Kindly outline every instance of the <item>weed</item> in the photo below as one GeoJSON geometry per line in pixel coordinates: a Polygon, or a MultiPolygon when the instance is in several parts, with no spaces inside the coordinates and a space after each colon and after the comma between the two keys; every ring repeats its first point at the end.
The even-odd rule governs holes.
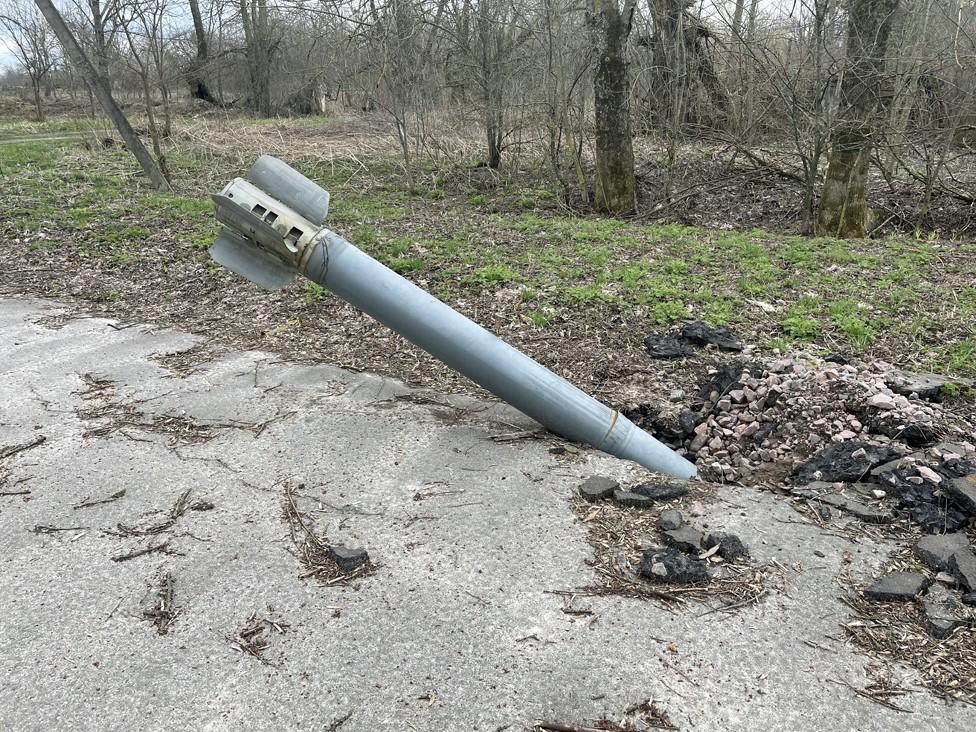
{"type": "Polygon", "coordinates": [[[651,308],[650,317],[651,322],[656,325],[667,325],[679,320],[686,319],[689,315],[688,311],[683,302],[677,301],[663,301],[654,304],[651,308]]]}
{"type": "Polygon", "coordinates": [[[526,314],[526,316],[531,323],[537,327],[544,327],[549,324],[553,316],[540,311],[533,311],[526,314]]]}
{"type": "Polygon", "coordinates": [[[613,298],[605,293],[599,285],[589,285],[566,288],[563,293],[564,298],[571,302],[582,304],[586,304],[600,301],[605,302],[610,302],[613,298]]]}
{"type": "Polygon", "coordinates": [[[330,296],[330,292],[326,288],[319,284],[311,281],[306,281],[304,285],[305,302],[310,305],[325,299],[330,296]]]}
{"type": "Polygon", "coordinates": [[[519,276],[513,269],[506,265],[490,265],[476,270],[471,277],[473,281],[485,284],[503,283],[518,280],[519,276]]]}

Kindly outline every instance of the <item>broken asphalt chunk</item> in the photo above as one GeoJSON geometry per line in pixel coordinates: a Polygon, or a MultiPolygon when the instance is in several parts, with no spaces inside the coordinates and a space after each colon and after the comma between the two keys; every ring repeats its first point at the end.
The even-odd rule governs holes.
{"type": "Polygon", "coordinates": [[[668,531],[677,529],[684,525],[685,521],[683,514],[678,509],[670,509],[661,513],[658,519],[657,524],[658,529],[662,531],[668,531]]]}
{"type": "Polygon", "coordinates": [[[949,534],[935,534],[926,536],[919,540],[914,548],[915,555],[927,566],[936,571],[942,571],[949,568],[949,561],[954,553],[961,550],[968,551],[968,539],[964,533],[953,533],[949,534]]]}
{"type": "Polygon", "coordinates": [[[890,448],[854,440],[832,443],[804,463],[798,468],[795,483],[801,485],[817,481],[832,482],[857,482],[874,467],[891,460],[897,455],[890,448]]]}
{"type": "Polygon", "coordinates": [[[619,483],[612,479],[602,476],[591,476],[584,481],[579,488],[580,496],[584,499],[590,501],[595,501],[610,498],[619,487],[619,483]]]}
{"type": "Polygon", "coordinates": [[[656,502],[654,499],[632,492],[618,489],[613,492],[613,500],[621,506],[644,508],[653,507],[656,502]]]}
{"type": "Polygon", "coordinates": [[[873,600],[893,602],[904,602],[912,600],[930,584],[930,580],[925,575],[909,572],[893,572],[878,580],[864,590],[864,595],[868,598],[873,600]]]}
{"type": "Polygon", "coordinates": [[[942,487],[943,492],[958,506],[969,515],[976,517],[976,475],[970,475],[963,477],[954,479],[942,487]]]}
{"type": "Polygon", "coordinates": [[[706,537],[703,543],[704,549],[710,549],[717,545],[718,549],[717,554],[727,561],[735,561],[741,558],[745,558],[749,557],[749,550],[737,535],[723,532],[713,532],[706,537]]]}
{"type": "Polygon", "coordinates": [[[886,379],[887,386],[896,393],[906,396],[916,394],[919,398],[929,400],[938,400],[941,396],[944,387],[951,385],[957,387],[974,386],[976,383],[971,380],[928,373],[903,372],[894,374],[886,379]]]}
{"type": "Polygon", "coordinates": [[[651,334],[644,339],[644,344],[647,351],[652,358],[663,359],[673,359],[684,358],[693,355],[695,349],[693,345],[673,334],[659,336],[651,334]]]}
{"type": "Polygon", "coordinates": [[[966,621],[966,610],[959,598],[941,585],[935,584],[928,591],[921,601],[923,611],[926,618],[926,630],[932,636],[939,639],[947,637],[954,630],[966,621]]]}
{"type": "Polygon", "coordinates": [[[637,485],[631,488],[631,492],[658,501],[666,501],[686,495],[689,491],[687,484],[683,482],[674,481],[665,483],[646,483],[637,485]]]}
{"type": "Polygon", "coordinates": [[[854,498],[847,497],[838,492],[833,491],[831,485],[822,481],[817,481],[804,486],[793,488],[792,493],[809,501],[825,521],[829,518],[829,510],[825,517],[818,509],[818,504],[831,506],[850,514],[868,523],[879,524],[891,523],[894,519],[894,515],[890,510],[874,507],[854,498]]]}
{"type": "Polygon", "coordinates": [[[976,591],[976,556],[968,548],[955,551],[950,557],[948,561],[948,569],[959,581],[963,588],[968,591],[976,591]]]}
{"type": "Polygon", "coordinates": [[[329,555],[343,572],[349,573],[354,571],[366,563],[369,559],[367,551],[361,548],[353,548],[342,545],[336,545],[329,548],[329,555]]]}
{"type": "Polygon", "coordinates": [[[641,576],[651,581],[687,584],[696,584],[707,583],[710,579],[705,562],[675,549],[669,548],[651,549],[644,552],[639,570],[641,576]]]}
{"type": "Polygon", "coordinates": [[[677,332],[672,331],[663,335],[650,334],[644,340],[645,347],[652,358],[668,359],[683,358],[692,355],[698,347],[713,345],[724,351],[743,351],[743,345],[727,328],[711,326],[701,321],[695,321],[683,325],[677,332]]]}
{"type": "Polygon", "coordinates": [[[702,321],[695,321],[683,325],[680,331],[680,337],[698,346],[714,345],[724,351],[743,351],[743,345],[727,328],[710,326],[702,321]]]}
{"type": "Polygon", "coordinates": [[[663,532],[664,537],[667,544],[679,550],[689,553],[697,554],[701,549],[704,536],[702,532],[690,526],[683,526],[676,529],[668,530],[663,532]]]}

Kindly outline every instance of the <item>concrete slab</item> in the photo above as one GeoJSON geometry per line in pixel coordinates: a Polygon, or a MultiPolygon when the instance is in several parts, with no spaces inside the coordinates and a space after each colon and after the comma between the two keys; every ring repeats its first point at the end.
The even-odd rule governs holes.
{"type": "MultiPolygon", "coordinates": [[[[760,562],[779,560],[789,567],[783,589],[729,617],[692,603],[672,613],[653,604],[617,597],[576,597],[593,615],[566,615],[559,592],[594,582],[585,530],[567,504],[583,478],[598,473],[633,484],[642,474],[604,454],[583,451],[575,463],[549,454],[547,440],[495,443],[490,435],[521,430],[532,424],[507,406],[421,393],[379,376],[283,362],[271,354],[229,352],[182,380],[152,358],[197,344],[193,336],[86,317],[44,326],[66,307],[42,300],[0,299],[0,445],[24,443],[42,434],[46,441],[5,461],[6,484],[31,493],[0,498],[0,729],[312,729],[371,730],[524,730],[541,718],[577,723],[621,715],[627,705],[653,696],[682,729],[967,730],[976,726],[976,709],[945,705],[922,690],[898,700],[914,714],[900,714],[869,702],[831,679],[863,686],[868,659],[836,639],[848,614],[833,579],[842,570],[867,580],[892,548],[865,540],[857,544],[797,520],[785,503],[766,493],[727,487],[705,506],[708,529],[736,532],[760,562]],[[379,566],[376,573],[342,588],[304,579],[282,513],[285,481],[298,486],[304,508],[336,542],[366,547],[379,566]],[[153,553],[118,563],[112,557],[146,545],[152,539],[114,536],[118,524],[145,525],[162,518],[185,489],[216,508],[182,515],[169,535],[172,554],[153,553]],[[164,571],[175,578],[176,618],[164,636],[141,616],[144,599],[164,571]],[[231,642],[253,613],[287,624],[284,634],[272,633],[265,663],[235,650],[231,642]],[[101,437],[87,433],[106,421],[81,418],[79,409],[108,403],[132,408],[117,429],[101,437]],[[213,439],[196,441],[164,427],[174,420],[209,426],[213,439]],[[85,373],[113,381],[108,397],[86,400],[85,373]],[[124,489],[122,498],[77,509],[82,500],[105,498],[124,489]],[[72,530],[34,534],[38,525],[72,530]]],[[[911,685],[914,671],[896,666],[896,677],[911,685]]]]}

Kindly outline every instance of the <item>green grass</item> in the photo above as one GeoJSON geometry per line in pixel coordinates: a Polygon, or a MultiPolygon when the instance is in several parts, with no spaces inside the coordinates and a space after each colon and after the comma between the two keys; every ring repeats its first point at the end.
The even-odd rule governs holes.
{"type": "MultiPolygon", "coordinates": [[[[409,179],[394,160],[368,161],[370,176],[364,176],[359,160],[297,166],[332,194],[328,225],[397,272],[416,279],[444,300],[506,309],[506,321],[542,329],[569,321],[607,329],[638,322],[637,330],[663,329],[682,319],[698,318],[751,335],[765,347],[841,348],[870,356],[876,352],[897,360],[898,348],[910,349],[912,363],[960,374],[976,374],[976,249],[945,264],[938,242],[900,238],[860,242],[778,235],[760,231],[730,232],[685,226],[553,213],[552,194],[541,181],[518,184],[503,179],[477,183],[425,165],[409,179]]],[[[0,146],[1,185],[12,192],[3,226],[20,233],[43,229],[51,235],[33,238],[27,247],[58,247],[123,268],[165,251],[164,269],[185,260],[199,263],[217,278],[225,272],[209,263],[204,252],[218,233],[209,196],[195,191],[195,182],[214,166],[226,168],[228,176],[239,174],[239,162],[183,147],[168,156],[177,179],[177,193],[154,193],[138,175],[129,155],[118,149],[84,152],[76,141],[41,141],[0,146]],[[70,148],[71,166],[59,159],[70,148]]],[[[325,291],[308,284],[300,295],[311,304],[328,297],[325,291]]],[[[107,302],[116,295],[107,287],[90,295],[107,302]]],[[[250,122],[258,126],[286,124],[281,120],[250,122]]],[[[15,128],[0,121],[0,137],[15,128]]]]}
{"type": "Polygon", "coordinates": [[[31,167],[37,170],[44,170],[52,168],[58,156],[59,142],[45,140],[33,142],[4,143],[0,140],[0,179],[22,169],[31,167]]]}

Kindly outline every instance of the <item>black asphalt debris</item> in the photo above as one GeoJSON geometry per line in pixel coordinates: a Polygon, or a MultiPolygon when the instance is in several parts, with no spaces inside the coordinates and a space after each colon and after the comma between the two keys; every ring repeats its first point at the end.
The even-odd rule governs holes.
{"type": "Polygon", "coordinates": [[[851,440],[830,444],[798,468],[795,483],[800,486],[816,481],[831,482],[856,482],[869,473],[872,468],[895,458],[898,454],[887,447],[856,440],[851,440]]]}
{"type": "Polygon", "coordinates": [[[584,499],[590,501],[595,501],[610,498],[619,487],[619,483],[612,479],[602,476],[591,476],[584,481],[579,488],[580,496],[584,499]]]}
{"type": "Polygon", "coordinates": [[[912,600],[929,586],[930,581],[925,575],[911,572],[893,572],[883,577],[864,590],[864,595],[873,600],[895,602],[906,602],[912,600]]]}
{"type": "Polygon", "coordinates": [[[343,572],[353,572],[368,561],[369,557],[367,551],[361,548],[353,548],[342,545],[335,545],[330,547],[329,554],[343,572]]]}
{"type": "Polygon", "coordinates": [[[666,359],[684,358],[693,354],[697,348],[713,345],[724,351],[743,351],[743,345],[727,328],[711,326],[701,321],[695,321],[683,325],[678,329],[662,335],[650,334],[644,340],[645,348],[653,358],[666,359]]]}
{"type": "Polygon", "coordinates": [[[703,543],[703,547],[708,550],[718,545],[718,555],[728,561],[736,561],[736,560],[749,557],[749,550],[739,537],[734,534],[722,532],[713,532],[706,536],[703,543]]]}
{"type": "Polygon", "coordinates": [[[650,549],[644,552],[639,570],[641,576],[651,581],[687,584],[700,584],[710,582],[710,577],[705,562],[676,549],[666,548],[650,549]]]}
{"type": "Polygon", "coordinates": [[[696,554],[701,550],[704,537],[702,532],[690,526],[683,526],[679,528],[666,531],[664,531],[663,535],[667,544],[675,548],[685,552],[696,554]]]}
{"type": "Polygon", "coordinates": [[[658,501],[665,501],[684,496],[688,494],[689,490],[686,483],[676,481],[665,483],[649,483],[639,484],[631,488],[631,492],[658,501]]]}

